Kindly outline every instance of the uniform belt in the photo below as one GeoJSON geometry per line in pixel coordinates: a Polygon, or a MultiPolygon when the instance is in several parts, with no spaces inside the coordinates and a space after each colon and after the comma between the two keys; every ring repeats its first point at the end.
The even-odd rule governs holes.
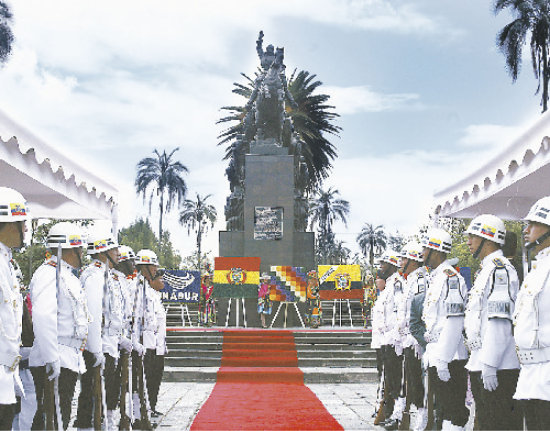
{"type": "Polygon", "coordinates": [[[534,349],[518,349],[517,354],[519,361],[522,365],[529,364],[548,362],[550,361],[550,347],[544,347],[546,348],[534,349]]]}
{"type": "Polygon", "coordinates": [[[0,365],[6,366],[8,368],[13,372],[17,367],[21,359],[21,355],[15,354],[4,353],[0,353],[0,365]]]}
{"type": "Polygon", "coordinates": [[[110,327],[106,328],[104,328],[104,334],[111,336],[118,336],[122,334],[122,328],[110,327]]]}
{"type": "Polygon", "coordinates": [[[424,336],[426,342],[430,343],[434,343],[438,342],[440,334],[441,333],[435,333],[433,334],[429,333],[425,333],[424,336]]]}
{"type": "Polygon", "coordinates": [[[71,337],[58,336],[58,342],[59,344],[78,349],[82,351],[84,348],[86,344],[86,339],[79,339],[71,337]]]}

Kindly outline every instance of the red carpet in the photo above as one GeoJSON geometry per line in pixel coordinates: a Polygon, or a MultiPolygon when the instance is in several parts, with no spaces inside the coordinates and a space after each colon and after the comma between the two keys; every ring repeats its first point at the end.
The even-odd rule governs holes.
{"type": "Polygon", "coordinates": [[[303,373],[298,367],[297,355],[293,336],[290,331],[254,330],[224,330],[222,364],[218,372],[217,382],[210,396],[197,415],[191,427],[192,430],[343,430],[341,426],[329,413],[312,391],[303,384],[303,373]]]}

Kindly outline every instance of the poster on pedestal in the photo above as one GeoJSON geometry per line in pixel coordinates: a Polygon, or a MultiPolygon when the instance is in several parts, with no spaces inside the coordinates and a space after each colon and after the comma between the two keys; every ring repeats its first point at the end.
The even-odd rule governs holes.
{"type": "Polygon", "coordinates": [[[261,257],[216,257],[214,265],[213,293],[212,294],[214,298],[258,298],[258,290],[261,257]]]}

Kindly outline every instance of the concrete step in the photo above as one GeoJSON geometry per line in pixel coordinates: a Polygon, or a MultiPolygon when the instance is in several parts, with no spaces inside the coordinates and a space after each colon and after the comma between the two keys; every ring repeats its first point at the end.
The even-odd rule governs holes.
{"type": "MultiPolygon", "coordinates": [[[[376,359],[376,352],[373,350],[353,350],[347,351],[337,350],[333,350],[315,351],[317,350],[303,351],[298,350],[297,353],[298,358],[302,359],[311,358],[324,358],[365,359],[376,359]]],[[[222,358],[222,350],[212,350],[196,348],[170,348],[167,357],[178,357],[180,358],[189,357],[201,358],[199,357],[222,358]]],[[[282,352],[270,353],[270,355],[279,357],[286,356],[286,352],[282,352]]]]}
{"type": "MultiPolygon", "coordinates": [[[[346,369],[354,367],[376,367],[376,359],[356,358],[300,358],[298,361],[298,365],[304,369],[320,367],[333,368],[341,368],[346,369]]],[[[191,357],[187,356],[183,357],[169,356],[164,359],[167,366],[176,367],[212,367],[221,366],[221,357],[191,357]]],[[[275,363],[268,366],[277,366],[275,363]]]]}
{"type": "MultiPolygon", "coordinates": [[[[361,367],[349,368],[330,368],[324,367],[322,368],[306,368],[302,369],[304,376],[304,383],[374,383],[378,382],[378,376],[376,368],[365,368],[361,367]]],[[[170,382],[216,382],[216,378],[218,367],[175,367],[167,366],[164,371],[163,380],[170,382]]]]}

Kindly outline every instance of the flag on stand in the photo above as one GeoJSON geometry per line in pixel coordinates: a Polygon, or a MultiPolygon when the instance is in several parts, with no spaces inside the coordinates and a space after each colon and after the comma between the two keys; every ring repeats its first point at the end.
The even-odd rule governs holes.
{"type": "Polygon", "coordinates": [[[363,289],[363,284],[361,278],[361,270],[359,265],[318,265],[318,272],[320,289],[319,293],[321,300],[346,299],[363,299],[364,294],[363,289]]]}
{"type": "Polygon", "coordinates": [[[272,266],[270,271],[276,274],[271,277],[270,299],[273,301],[288,302],[305,302],[307,289],[307,275],[303,267],[279,266],[272,266]]]}
{"type": "Polygon", "coordinates": [[[257,298],[260,272],[260,265],[261,259],[258,257],[216,257],[214,265],[213,294],[214,298],[257,298]]]}

